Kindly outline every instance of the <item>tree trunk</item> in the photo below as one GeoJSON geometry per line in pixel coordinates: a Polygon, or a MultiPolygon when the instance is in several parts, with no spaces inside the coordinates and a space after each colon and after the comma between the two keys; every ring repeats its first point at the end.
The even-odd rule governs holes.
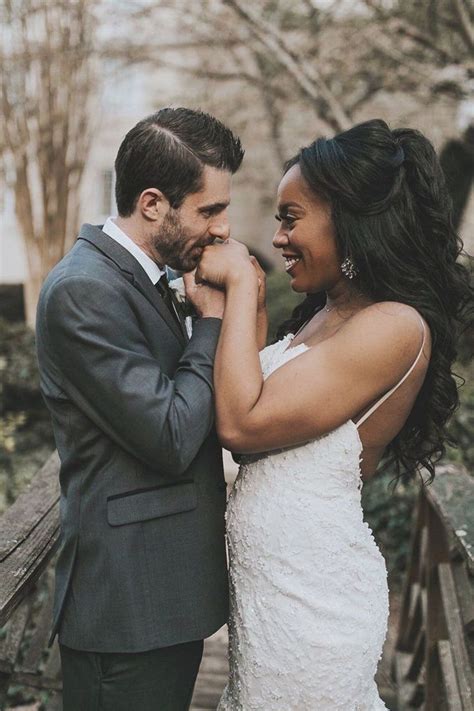
{"type": "Polygon", "coordinates": [[[72,4],[60,0],[15,0],[0,0],[0,15],[6,22],[10,37],[9,42],[0,48],[0,112],[4,120],[0,127],[0,152],[4,150],[15,174],[11,181],[15,196],[15,211],[25,245],[29,273],[24,286],[25,316],[28,326],[35,327],[37,301],[43,280],[65,253],[68,238],[74,234],[79,212],[80,185],[91,136],[89,118],[93,113],[91,106],[95,84],[94,52],[95,0],[75,0],[72,4]]]}
{"type": "Polygon", "coordinates": [[[37,272],[33,274],[30,270],[25,281],[24,286],[25,317],[27,325],[34,330],[36,322],[36,310],[39,296],[44,276],[37,272]]]}

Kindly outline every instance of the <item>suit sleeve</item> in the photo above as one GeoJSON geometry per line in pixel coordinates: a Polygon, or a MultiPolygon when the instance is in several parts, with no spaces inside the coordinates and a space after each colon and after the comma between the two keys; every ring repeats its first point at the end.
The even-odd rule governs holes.
{"type": "Polygon", "coordinates": [[[61,386],[70,399],[100,428],[127,451],[164,476],[179,476],[188,468],[211,429],[214,418],[213,395],[213,364],[221,323],[219,319],[202,319],[196,323],[193,334],[179,362],[174,379],[167,377],[152,354],[140,328],[132,306],[120,291],[106,283],[87,277],[67,277],[55,285],[49,295],[45,311],[45,326],[52,359],[58,368],[62,381],[61,386]]]}

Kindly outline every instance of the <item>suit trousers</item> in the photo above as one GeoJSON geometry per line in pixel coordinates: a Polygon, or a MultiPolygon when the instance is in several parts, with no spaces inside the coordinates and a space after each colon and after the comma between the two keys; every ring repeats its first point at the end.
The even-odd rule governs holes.
{"type": "Polygon", "coordinates": [[[192,699],[193,691],[203,652],[203,640],[143,652],[133,653],[106,653],[79,651],[60,645],[63,680],[63,711],[188,711],[192,699]]]}

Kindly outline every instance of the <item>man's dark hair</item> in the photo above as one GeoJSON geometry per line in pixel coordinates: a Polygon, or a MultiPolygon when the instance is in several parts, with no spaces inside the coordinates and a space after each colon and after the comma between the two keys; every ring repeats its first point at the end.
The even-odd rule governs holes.
{"type": "Polygon", "coordinates": [[[116,198],[119,215],[123,217],[130,216],[134,211],[139,195],[147,188],[157,188],[165,195],[173,208],[178,208],[188,194],[198,192],[203,186],[202,174],[205,165],[235,173],[241,165],[244,153],[240,140],[221,122],[207,113],[185,108],[163,108],[140,122],[127,133],[120,147],[115,161],[116,179],[116,198]]]}

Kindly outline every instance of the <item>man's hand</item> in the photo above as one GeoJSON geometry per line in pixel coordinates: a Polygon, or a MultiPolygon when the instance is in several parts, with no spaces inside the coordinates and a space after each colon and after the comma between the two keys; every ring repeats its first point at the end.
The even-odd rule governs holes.
{"type": "Polygon", "coordinates": [[[183,275],[187,298],[194,307],[199,317],[204,318],[216,318],[223,319],[225,304],[225,293],[219,289],[204,283],[196,283],[195,276],[196,270],[183,275]]]}

